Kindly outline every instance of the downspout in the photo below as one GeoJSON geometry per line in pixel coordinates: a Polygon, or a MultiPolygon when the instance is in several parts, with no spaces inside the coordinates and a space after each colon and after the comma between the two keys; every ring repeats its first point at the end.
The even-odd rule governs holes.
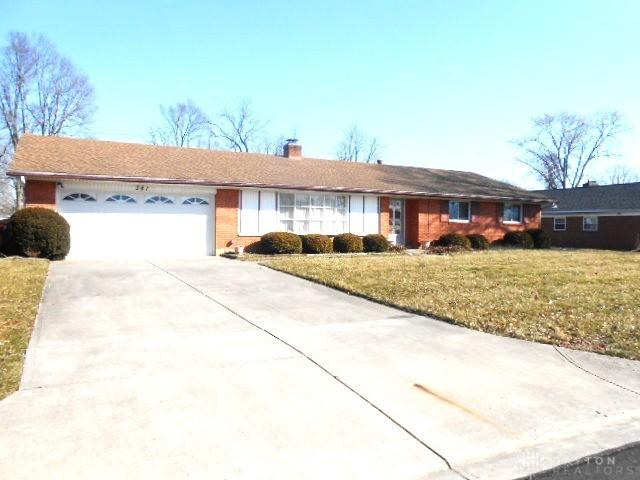
{"type": "Polygon", "coordinates": [[[430,210],[432,199],[427,199],[426,211],[427,221],[427,238],[424,243],[426,243],[430,242],[430,225],[431,221],[430,214],[430,210]]]}

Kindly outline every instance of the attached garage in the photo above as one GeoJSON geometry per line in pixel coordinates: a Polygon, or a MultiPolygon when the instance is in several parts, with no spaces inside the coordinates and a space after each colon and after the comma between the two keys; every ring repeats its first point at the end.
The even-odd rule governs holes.
{"type": "Polygon", "coordinates": [[[70,257],[150,257],[159,256],[188,257],[210,255],[214,254],[214,227],[215,189],[203,187],[194,189],[187,186],[106,182],[63,181],[58,183],[56,195],[57,210],[70,223],[72,239],[70,257]]]}

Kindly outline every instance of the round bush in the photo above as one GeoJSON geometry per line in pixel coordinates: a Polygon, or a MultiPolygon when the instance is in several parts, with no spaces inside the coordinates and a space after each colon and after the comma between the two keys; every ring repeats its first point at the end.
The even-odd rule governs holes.
{"type": "Polygon", "coordinates": [[[508,232],[503,238],[503,244],[507,246],[523,248],[533,248],[534,244],[533,238],[528,232],[524,231],[514,231],[512,232],[508,232]]]}
{"type": "Polygon", "coordinates": [[[16,212],[9,220],[3,236],[4,240],[3,250],[8,254],[57,260],[64,259],[69,252],[70,246],[70,227],[66,220],[55,211],[44,208],[25,208],[16,212]]]}
{"type": "Polygon", "coordinates": [[[471,234],[466,236],[469,240],[473,250],[485,250],[489,249],[490,244],[488,240],[484,235],[480,234],[471,234]]]}
{"type": "Polygon", "coordinates": [[[551,247],[551,239],[548,233],[541,229],[530,229],[526,231],[533,239],[534,244],[534,248],[539,249],[547,249],[551,247]]]}
{"type": "Polygon", "coordinates": [[[363,243],[362,238],[354,234],[348,233],[344,233],[338,235],[334,237],[333,242],[333,247],[334,251],[341,253],[358,253],[363,251],[363,243]]]}
{"type": "Polygon", "coordinates": [[[261,253],[270,254],[298,254],[302,252],[302,241],[299,235],[288,232],[271,232],[261,236],[260,247],[261,253]]]}
{"type": "Polygon", "coordinates": [[[303,253],[314,254],[332,253],[333,247],[332,240],[328,236],[319,234],[309,234],[301,237],[302,241],[302,249],[303,253]]]}
{"type": "Polygon", "coordinates": [[[471,243],[469,239],[465,235],[454,233],[450,233],[441,236],[435,243],[436,246],[445,247],[458,246],[462,247],[467,250],[471,250],[471,243]]]}
{"type": "Polygon", "coordinates": [[[390,243],[384,235],[378,234],[370,234],[365,236],[364,236],[362,240],[363,244],[363,250],[366,252],[387,252],[390,247],[390,243]]]}

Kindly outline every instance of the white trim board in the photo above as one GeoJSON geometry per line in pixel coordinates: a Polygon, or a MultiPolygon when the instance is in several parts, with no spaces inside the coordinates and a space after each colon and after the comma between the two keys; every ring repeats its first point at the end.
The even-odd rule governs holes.
{"type": "Polygon", "coordinates": [[[101,181],[61,180],[57,182],[57,190],[61,190],[65,193],[74,193],[73,190],[99,192],[124,193],[134,192],[139,193],[158,194],[162,193],[169,194],[179,194],[191,193],[211,196],[217,194],[217,189],[213,187],[182,185],[170,184],[123,182],[101,181]]]}

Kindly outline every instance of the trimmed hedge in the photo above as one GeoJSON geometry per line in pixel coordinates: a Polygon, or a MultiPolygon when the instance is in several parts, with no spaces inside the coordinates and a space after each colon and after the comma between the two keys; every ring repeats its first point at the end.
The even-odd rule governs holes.
{"type": "Polygon", "coordinates": [[[466,236],[470,242],[472,250],[485,250],[489,249],[490,245],[489,241],[484,235],[480,234],[470,234],[466,236]]]}
{"type": "Polygon", "coordinates": [[[533,238],[534,248],[539,249],[547,249],[551,247],[551,238],[549,234],[545,231],[541,229],[530,229],[525,231],[533,238]]]}
{"type": "Polygon", "coordinates": [[[529,249],[534,247],[534,241],[532,236],[528,232],[524,231],[512,231],[504,235],[503,239],[503,243],[505,246],[516,247],[522,248],[529,249]]]}
{"type": "Polygon", "coordinates": [[[390,247],[390,243],[384,235],[378,234],[370,234],[365,236],[364,236],[362,240],[363,244],[363,248],[364,252],[387,252],[390,247]]]}
{"type": "Polygon", "coordinates": [[[316,254],[331,253],[333,250],[333,245],[332,241],[328,236],[320,234],[309,234],[301,237],[302,243],[302,249],[303,253],[312,254],[316,254]]]}
{"type": "Polygon", "coordinates": [[[302,241],[299,235],[288,232],[271,232],[262,236],[260,242],[260,250],[266,254],[298,254],[302,252],[302,241]]]}
{"type": "Polygon", "coordinates": [[[344,233],[338,235],[334,237],[333,242],[333,247],[334,251],[341,253],[359,253],[363,251],[363,242],[362,238],[354,234],[348,233],[344,233]]]}
{"type": "Polygon", "coordinates": [[[444,234],[435,242],[435,246],[443,247],[447,247],[458,246],[463,248],[467,250],[471,250],[471,242],[467,236],[461,234],[453,233],[448,234],[444,234]]]}
{"type": "Polygon", "coordinates": [[[9,220],[6,229],[3,233],[3,252],[9,254],[30,257],[46,258],[52,260],[60,260],[66,257],[70,249],[70,227],[66,220],[55,211],[44,208],[36,207],[32,208],[25,208],[15,212],[9,220]]]}

